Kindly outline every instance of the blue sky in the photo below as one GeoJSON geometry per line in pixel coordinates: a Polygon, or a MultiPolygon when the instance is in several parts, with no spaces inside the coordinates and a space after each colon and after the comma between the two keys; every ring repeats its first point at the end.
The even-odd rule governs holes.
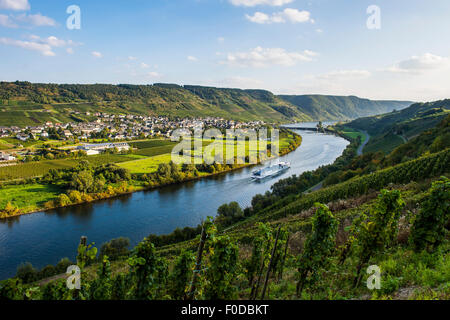
{"type": "Polygon", "coordinates": [[[450,98],[450,0],[423,1],[415,0],[208,0],[70,0],[0,0],[0,80],[65,83],[121,83],[144,84],[163,82],[246,88],[261,88],[284,94],[304,94],[311,93],[351,95],[380,99],[404,99],[421,101],[450,98]],[[71,5],[77,5],[81,11],[81,30],[70,30],[66,27],[67,9],[71,5]],[[380,29],[368,29],[366,22],[371,15],[366,12],[370,5],[376,5],[380,10],[380,29]]]}

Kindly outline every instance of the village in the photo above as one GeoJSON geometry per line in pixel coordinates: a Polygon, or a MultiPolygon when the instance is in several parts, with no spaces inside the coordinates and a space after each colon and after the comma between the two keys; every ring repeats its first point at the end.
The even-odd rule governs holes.
{"type": "Polygon", "coordinates": [[[220,130],[247,128],[258,128],[266,124],[262,121],[243,122],[212,117],[202,118],[194,118],[172,119],[162,116],[155,117],[138,115],[121,115],[102,113],[91,114],[87,111],[84,115],[96,118],[90,122],[73,122],[69,123],[47,122],[41,125],[21,128],[16,126],[0,127],[0,139],[5,138],[14,145],[14,149],[0,151],[0,162],[16,161],[16,156],[12,154],[33,142],[58,141],[75,144],[82,144],[72,149],[85,151],[89,155],[98,154],[108,149],[117,149],[121,151],[129,150],[129,146],[126,142],[140,139],[163,138],[169,138],[175,129],[185,129],[192,130],[199,127],[204,128],[216,128],[220,130]],[[101,139],[103,144],[94,144],[93,141],[101,139]]]}

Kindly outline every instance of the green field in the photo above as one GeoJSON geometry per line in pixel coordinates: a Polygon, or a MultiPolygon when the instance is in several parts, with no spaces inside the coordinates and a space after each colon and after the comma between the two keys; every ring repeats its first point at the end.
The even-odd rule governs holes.
{"type": "Polygon", "coordinates": [[[63,169],[76,166],[80,161],[85,160],[89,161],[92,164],[97,166],[103,164],[125,162],[134,159],[134,158],[127,155],[119,155],[101,154],[103,155],[90,156],[77,159],[70,159],[52,160],[33,162],[11,166],[4,167],[0,167],[0,181],[31,178],[41,176],[47,173],[51,169],[63,169]]]}
{"type": "Polygon", "coordinates": [[[118,164],[121,167],[127,169],[132,173],[148,173],[155,172],[161,163],[169,163],[171,160],[171,154],[163,154],[157,156],[131,161],[125,162],[118,164]]]}
{"type": "Polygon", "coordinates": [[[3,139],[0,139],[0,150],[5,150],[10,149],[14,147],[14,144],[12,144],[9,142],[3,139]]]}
{"type": "Polygon", "coordinates": [[[140,149],[134,154],[148,157],[151,157],[163,154],[170,153],[171,153],[172,149],[173,149],[174,145],[168,145],[164,146],[155,147],[140,149]]]}
{"type": "Polygon", "coordinates": [[[361,143],[364,143],[367,137],[366,136],[366,135],[359,131],[348,127],[344,126],[341,131],[344,135],[352,139],[356,139],[359,137],[361,137],[361,143]]]}
{"type": "Polygon", "coordinates": [[[381,137],[376,137],[372,139],[370,144],[366,145],[367,146],[363,149],[364,153],[375,152],[381,151],[385,154],[388,154],[397,147],[404,143],[404,141],[400,136],[393,134],[389,134],[381,137]]]}
{"type": "Polygon", "coordinates": [[[31,212],[42,208],[43,204],[50,199],[56,198],[62,191],[56,186],[51,185],[31,184],[26,185],[21,185],[7,186],[0,189],[0,208],[4,208],[8,202],[26,212],[31,212]]]}
{"type": "Polygon", "coordinates": [[[139,141],[135,142],[131,142],[130,144],[133,148],[144,149],[152,148],[156,147],[171,146],[175,145],[176,143],[169,141],[171,140],[155,139],[151,139],[153,140],[139,141]]]}

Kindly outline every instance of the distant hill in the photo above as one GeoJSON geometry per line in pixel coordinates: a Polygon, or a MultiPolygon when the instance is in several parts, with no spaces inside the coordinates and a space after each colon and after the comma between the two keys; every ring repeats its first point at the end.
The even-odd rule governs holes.
{"type": "Polygon", "coordinates": [[[369,152],[382,151],[387,154],[403,143],[410,140],[425,131],[435,127],[445,118],[450,114],[450,99],[426,103],[416,103],[405,109],[398,111],[370,117],[360,118],[345,125],[353,128],[366,131],[372,136],[369,142],[364,149],[364,153],[369,152]]]}
{"type": "Polygon", "coordinates": [[[403,109],[411,105],[414,102],[406,101],[370,100],[359,98],[355,96],[339,96],[317,95],[280,95],[279,97],[297,107],[299,111],[308,115],[315,120],[333,120],[354,119],[362,117],[370,116],[403,109]]]}
{"type": "Polygon", "coordinates": [[[103,112],[114,114],[158,115],[174,117],[201,117],[212,116],[245,121],[252,120],[261,120],[278,123],[294,121],[337,120],[351,119],[406,107],[410,103],[395,101],[374,101],[352,97],[314,96],[277,96],[267,90],[246,90],[170,84],[138,85],[119,85],[97,84],[90,85],[70,84],[37,84],[16,81],[18,82],[0,82],[0,126],[7,126],[13,124],[19,126],[31,126],[49,121],[58,122],[88,121],[95,118],[85,113],[103,112]]]}

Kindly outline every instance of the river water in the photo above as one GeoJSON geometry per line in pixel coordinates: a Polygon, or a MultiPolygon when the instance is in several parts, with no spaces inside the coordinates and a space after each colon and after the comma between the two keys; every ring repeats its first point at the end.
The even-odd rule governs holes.
{"type": "Polygon", "coordinates": [[[263,182],[254,182],[250,180],[251,173],[255,168],[246,168],[221,175],[149,191],[138,192],[117,198],[50,211],[31,214],[0,221],[0,280],[15,275],[17,266],[24,262],[30,262],[39,269],[48,264],[56,264],[62,257],[67,257],[74,261],[76,254],[76,250],[80,237],[84,235],[88,237],[88,242],[95,242],[98,249],[102,243],[121,236],[130,238],[132,247],[149,234],[168,234],[178,227],[197,226],[206,216],[214,216],[219,206],[236,200],[243,208],[250,205],[252,197],[259,193],[265,193],[277,180],[333,163],[349,143],[338,136],[305,131],[300,131],[303,138],[302,145],[295,151],[281,158],[282,161],[291,161],[292,168],[281,175],[263,182]]]}

